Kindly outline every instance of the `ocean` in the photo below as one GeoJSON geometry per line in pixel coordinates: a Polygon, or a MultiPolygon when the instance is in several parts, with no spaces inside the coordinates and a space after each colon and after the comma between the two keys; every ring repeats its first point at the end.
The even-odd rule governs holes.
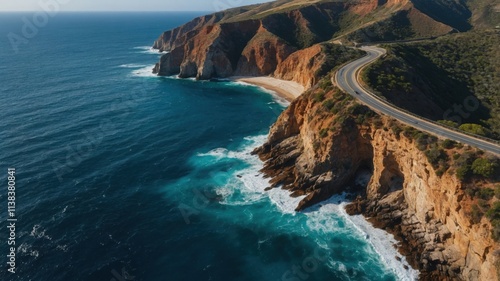
{"type": "Polygon", "coordinates": [[[105,281],[144,280],[148,281],[207,280],[414,280],[417,275],[397,252],[392,237],[374,228],[361,216],[348,216],[343,209],[346,200],[338,196],[300,213],[292,212],[298,201],[279,188],[266,192],[267,182],[258,171],[263,167],[261,161],[249,152],[265,141],[269,128],[288,104],[273,93],[244,83],[198,81],[151,75],[151,68],[161,55],[149,48],[162,32],[186,22],[201,13],[60,13],[51,17],[34,32],[23,34],[24,18],[31,22],[33,13],[1,13],[0,18],[0,121],[0,170],[1,246],[2,266],[0,280],[45,281],[72,280],[105,281]],[[15,273],[8,272],[10,251],[7,209],[8,168],[15,168],[15,273]],[[12,46],[13,33],[23,39],[12,46]]]}

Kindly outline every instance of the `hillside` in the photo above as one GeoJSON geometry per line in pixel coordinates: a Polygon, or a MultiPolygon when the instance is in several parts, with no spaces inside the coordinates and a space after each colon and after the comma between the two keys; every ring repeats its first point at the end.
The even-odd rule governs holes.
{"type": "Polygon", "coordinates": [[[472,12],[472,15],[470,21],[472,25],[478,28],[492,28],[500,25],[500,2],[493,0],[468,0],[467,4],[469,8],[472,12]]]}
{"type": "MultiPolygon", "coordinates": [[[[387,45],[388,55],[375,63],[367,69],[364,80],[368,82],[370,86],[393,103],[417,114],[435,120],[449,120],[448,124],[458,127],[463,124],[474,123],[484,127],[482,134],[495,138],[500,138],[500,53],[498,47],[500,43],[500,32],[487,31],[474,31],[442,37],[436,40],[416,43],[398,44],[387,45]],[[461,106],[463,112],[456,106],[461,106]]],[[[461,129],[467,129],[465,125],[461,129]]]]}
{"type": "MultiPolygon", "coordinates": [[[[449,21],[449,24],[442,23],[442,17],[431,17],[419,9],[416,4],[408,0],[346,0],[342,1],[310,0],[298,0],[294,1],[279,1],[237,8],[197,18],[184,25],[164,33],[154,43],[153,47],[161,51],[167,51],[153,71],[159,75],[180,74],[180,77],[194,77],[201,79],[239,75],[271,75],[284,76],[276,73],[277,69],[283,69],[284,61],[293,54],[313,47],[310,51],[301,53],[302,60],[311,62],[313,71],[301,72],[304,77],[297,75],[288,75],[296,81],[308,87],[318,80],[318,70],[325,62],[318,58],[318,46],[314,46],[323,42],[332,40],[351,41],[368,41],[404,39],[438,36],[449,33],[458,28],[462,28],[459,21],[449,21]]],[[[447,14],[449,17],[467,20],[466,16],[458,8],[447,14]]],[[[345,48],[340,56],[347,57],[351,52],[345,48]]],[[[287,72],[295,72],[290,67],[287,72]]]]}

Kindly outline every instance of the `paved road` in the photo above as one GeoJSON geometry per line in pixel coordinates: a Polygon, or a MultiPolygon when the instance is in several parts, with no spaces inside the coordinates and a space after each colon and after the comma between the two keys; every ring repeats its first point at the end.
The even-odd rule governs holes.
{"type": "Polygon", "coordinates": [[[344,66],[336,73],[335,78],[338,86],[371,108],[376,111],[392,117],[408,125],[429,133],[456,141],[461,143],[470,145],[495,154],[500,156],[500,145],[473,137],[447,128],[418,117],[406,113],[395,106],[379,99],[373,94],[363,89],[359,84],[357,78],[358,71],[381,56],[385,54],[385,49],[380,48],[373,46],[367,46],[360,49],[367,51],[368,55],[344,66]]]}

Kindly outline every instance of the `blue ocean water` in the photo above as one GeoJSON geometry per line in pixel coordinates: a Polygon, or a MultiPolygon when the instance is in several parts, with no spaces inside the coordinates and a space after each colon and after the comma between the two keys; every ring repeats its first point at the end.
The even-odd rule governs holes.
{"type": "Polygon", "coordinates": [[[107,280],[411,280],[417,274],[398,260],[391,237],[373,228],[361,217],[348,217],[343,210],[342,197],[334,198],[303,213],[292,212],[298,199],[289,198],[286,192],[276,189],[265,193],[266,181],[258,171],[263,164],[249,152],[264,141],[269,128],[287,104],[261,88],[230,82],[208,82],[155,77],[149,72],[160,55],[148,48],[162,31],[175,27],[198,15],[191,13],[61,13],[53,17],[15,52],[6,36],[11,32],[22,36],[23,17],[30,19],[33,14],[0,13],[0,133],[0,181],[4,187],[0,195],[1,220],[0,249],[3,263],[0,280],[107,280]],[[16,167],[16,274],[7,272],[7,167],[16,167]]]}

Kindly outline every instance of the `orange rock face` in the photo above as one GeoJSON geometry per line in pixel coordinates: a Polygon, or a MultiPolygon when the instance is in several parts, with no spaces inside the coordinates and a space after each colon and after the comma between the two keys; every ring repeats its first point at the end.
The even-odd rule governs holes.
{"type": "MultiPolygon", "coordinates": [[[[429,17],[413,7],[409,0],[360,0],[342,2],[320,1],[297,5],[292,8],[283,8],[273,5],[255,6],[221,12],[197,18],[186,24],[162,34],[152,46],[161,51],[168,51],[154,68],[154,72],[160,75],[170,75],[177,74],[181,77],[195,77],[199,79],[209,79],[214,77],[274,75],[279,78],[292,80],[310,88],[318,79],[318,70],[324,62],[325,57],[320,47],[314,44],[329,42],[336,34],[342,37],[362,28],[363,32],[354,36],[366,41],[394,38],[392,24],[402,25],[397,29],[407,31],[395,37],[438,35],[449,32],[452,28],[429,17]],[[404,16],[395,18],[403,12],[404,16]]],[[[294,3],[282,1],[281,5],[289,5],[294,3]]]]}
{"type": "MultiPolygon", "coordinates": [[[[378,117],[362,124],[351,115],[337,114],[325,110],[325,101],[332,100],[339,105],[340,110],[353,105],[342,98],[338,99],[330,92],[323,97],[324,101],[318,100],[315,93],[304,93],[284,111],[272,127],[267,142],[255,151],[265,162],[264,173],[271,177],[271,186],[289,190],[292,195],[307,195],[296,209],[301,210],[328,198],[334,194],[352,190],[353,180],[358,170],[371,170],[372,175],[367,185],[357,188],[365,198],[349,207],[349,213],[362,213],[368,216],[375,225],[393,233],[401,243],[400,250],[407,258],[410,264],[421,272],[420,280],[497,280],[496,269],[498,244],[491,239],[491,226],[485,217],[478,223],[471,222],[469,204],[461,183],[454,175],[447,172],[439,177],[414,139],[387,129],[394,125],[387,117],[378,117]]],[[[346,112],[358,112],[358,116],[368,116],[361,106],[356,106],[346,112]]]]}
{"type": "Polygon", "coordinates": [[[245,47],[242,52],[236,68],[235,75],[247,76],[253,76],[268,75],[273,73],[278,65],[284,61],[288,56],[297,49],[289,45],[282,39],[274,35],[261,26],[256,34],[248,43],[245,47]]]}
{"type": "Polygon", "coordinates": [[[325,55],[322,50],[321,46],[317,44],[313,46],[293,53],[285,60],[279,64],[274,74],[275,77],[286,80],[291,80],[303,85],[308,88],[317,83],[317,77],[316,73],[321,67],[325,60],[325,55]]]}

